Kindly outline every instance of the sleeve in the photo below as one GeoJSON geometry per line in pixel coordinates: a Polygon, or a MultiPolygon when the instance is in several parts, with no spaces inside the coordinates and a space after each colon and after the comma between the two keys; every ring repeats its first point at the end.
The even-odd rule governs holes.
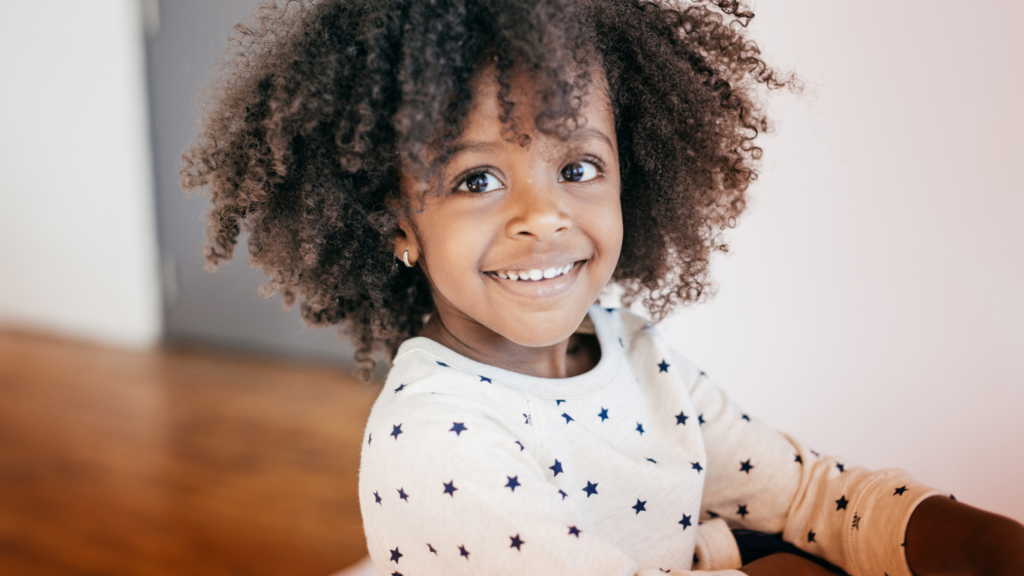
{"type": "MultiPolygon", "coordinates": [[[[891,576],[912,576],[904,552],[904,535],[911,515],[918,504],[926,498],[944,493],[919,483],[904,471],[897,469],[871,471],[840,458],[820,455],[789,436],[776,431],[740,410],[703,372],[695,371],[689,386],[695,409],[700,416],[707,457],[707,472],[702,509],[704,519],[723,518],[731,525],[767,533],[781,533],[784,540],[845,570],[853,576],[884,574],[891,576]]],[[[689,366],[689,362],[676,354],[679,365],[689,366]]]]}
{"type": "MultiPolygon", "coordinates": [[[[629,576],[663,574],[657,570],[639,570],[637,562],[597,534],[582,528],[567,496],[546,481],[545,473],[530,455],[530,442],[511,433],[497,419],[433,395],[415,407],[389,406],[374,412],[368,425],[360,469],[359,494],[369,552],[378,575],[537,574],[629,576]]],[[[700,575],[743,576],[735,571],[704,572],[673,571],[678,576],[700,575]]]]}

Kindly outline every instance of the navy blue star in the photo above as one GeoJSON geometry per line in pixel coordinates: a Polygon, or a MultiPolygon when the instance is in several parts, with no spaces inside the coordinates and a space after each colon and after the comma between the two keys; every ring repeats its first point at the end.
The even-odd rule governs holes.
{"type": "Polygon", "coordinates": [[[395,562],[396,564],[400,561],[398,560],[404,555],[399,552],[399,548],[397,546],[396,549],[390,551],[391,555],[391,556],[390,560],[395,562]]]}
{"type": "Polygon", "coordinates": [[[750,464],[750,459],[746,460],[748,461],[742,462],[741,463],[741,467],[740,471],[745,472],[749,475],[750,470],[751,470],[754,466],[750,464]]]}
{"type": "Polygon", "coordinates": [[[562,403],[567,402],[563,399],[556,399],[556,406],[558,406],[562,403]]]}
{"type": "Polygon", "coordinates": [[[685,415],[685,413],[681,411],[680,414],[676,415],[675,417],[677,421],[677,425],[685,425],[686,421],[689,417],[685,415]]]}
{"type": "Polygon", "coordinates": [[[408,501],[408,497],[403,488],[399,488],[398,491],[400,499],[407,501],[408,501]]]}
{"type": "Polygon", "coordinates": [[[459,545],[460,555],[464,557],[468,560],[470,554],[463,545],[459,545]]]}
{"type": "Polygon", "coordinates": [[[382,499],[379,495],[378,492],[374,492],[375,502],[382,505],[382,499]]]}
{"type": "Polygon", "coordinates": [[[950,497],[950,499],[956,501],[956,500],[955,496],[951,494],[950,497]]]}
{"type": "Polygon", "coordinates": [[[808,533],[808,535],[807,539],[808,543],[815,542],[815,538],[816,534],[811,529],[808,533]]]}
{"type": "Polygon", "coordinates": [[[620,347],[623,347],[624,349],[624,344],[621,338],[618,338],[618,342],[620,343],[620,347]]]}
{"type": "Polygon", "coordinates": [[[453,427],[449,431],[455,432],[460,437],[461,432],[467,430],[463,423],[453,422],[453,427]]]}
{"type": "Polygon", "coordinates": [[[582,532],[575,526],[570,526],[569,529],[569,535],[574,535],[578,538],[579,538],[579,534],[582,532]]]}
{"type": "Polygon", "coordinates": [[[637,498],[637,502],[634,506],[630,507],[635,510],[637,515],[641,511],[646,511],[645,505],[647,501],[642,501],[638,499],[637,498]]]}
{"type": "Polygon", "coordinates": [[[437,551],[434,549],[430,543],[427,543],[428,548],[430,552],[435,554],[436,555],[437,555],[437,551]]]}
{"type": "Polygon", "coordinates": [[[450,367],[445,363],[440,361],[436,361],[436,364],[443,367],[450,367]]]}
{"type": "Polygon", "coordinates": [[[803,464],[803,462],[802,458],[799,454],[795,454],[795,458],[794,462],[801,463],[799,464],[803,464]]]}
{"type": "Polygon", "coordinates": [[[846,509],[849,501],[845,499],[845,495],[842,495],[840,499],[836,501],[837,505],[837,511],[840,510],[846,509]]]}
{"type": "Polygon", "coordinates": [[[651,458],[646,458],[646,460],[651,462],[655,464],[658,462],[651,458]]]}
{"type": "Polygon", "coordinates": [[[521,551],[521,545],[525,543],[524,541],[520,539],[519,534],[515,535],[517,536],[511,537],[511,544],[510,548],[513,547],[521,551]]]}
{"type": "Polygon", "coordinates": [[[691,463],[691,468],[695,470],[699,473],[703,470],[702,466],[698,462],[695,462],[691,463]]]}
{"type": "Polygon", "coordinates": [[[844,470],[844,465],[840,463],[836,463],[836,467],[839,469],[840,473],[842,473],[846,470],[844,470]]]}
{"type": "Polygon", "coordinates": [[[394,393],[396,393],[404,389],[405,388],[405,384],[403,383],[404,384],[400,384],[400,386],[394,390],[394,393]]]}
{"type": "Polygon", "coordinates": [[[610,314],[612,314],[614,312],[615,308],[606,308],[606,311],[610,314]]]}
{"type": "Polygon", "coordinates": [[[745,519],[745,516],[750,513],[747,510],[747,505],[739,505],[737,513],[739,515],[743,518],[745,519]]]}
{"type": "Polygon", "coordinates": [[[708,510],[706,511],[709,517],[713,519],[718,518],[720,515],[714,511],[708,510]]]}
{"type": "Polygon", "coordinates": [[[641,434],[639,435],[643,435],[644,431],[642,425],[643,424],[637,423],[637,425],[636,430],[641,434]]]}
{"type": "Polygon", "coordinates": [[[566,424],[567,424],[571,421],[573,421],[573,418],[566,413],[563,413],[561,416],[566,419],[566,424]]]}
{"type": "Polygon", "coordinates": [[[659,370],[659,372],[667,372],[670,366],[664,359],[658,364],[659,370]]]}
{"type": "Polygon", "coordinates": [[[567,496],[567,493],[560,489],[558,492],[562,497],[563,502],[564,500],[567,496]]]}
{"type": "Polygon", "coordinates": [[[527,425],[531,425],[531,419],[529,415],[525,413],[523,415],[525,419],[525,424],[527,425]]]}
{"type": "Polygon", "coordinates": [[[583,490],[587,493],[588,499],[592,495],[598,494],[597,489],[597,483],[592,483],[588,480],[587,485],[583,490]]]}
{"type": "Polygon", "coordinates": [[[598,415],[601,418],[602,422],[608,419],[608,409],[603,407],[598,415]]]}
{"type": "Polygon", "coordinates": [[[372,433],[373,432],[369,433],[368,441],[368,445],[371,445],[372,443],[372,433]]]}
{"type": "Polygon", "coordinates": [[[703,418],[703,414],[699,414],[698,417],[698,421],[700,425],[703,425],[705,422],[703,418]]]}
{"type": "Polygon", "coordinates": [[[558,474],[563,472],[562,466],[560,462],[556,459],[554,465],[548,468],[554,471],[554,476],[557,476],[558,474]]]}
{"type": "Polygon", "coordinates": [[[751,421],[750,417],[746,414],[743,414],[741,418],[749,422],[751,421]]]}
{"type": "Polygon", "coordinates": [[[508,481],[505,487],[509,487],[513,493],[515,488],[521,485],[518,480],[518,475],[513,477],[507,477],[508,481]]]}
{"type": "Polygon", "coordinates": [[[687,515],[684,514],[681,521],[678,523],[682,525],[684,530],[692,525],[691,518],[691,516],[687,515]]]}
{"type": "Polygon", "coordinates": [[[403,576],[402,574],[396,571],[392,573],[391,576],[403,576]]]}
{"type": "Polygon", "coordinates": [[[519,445],[520,449],[520,451],[523,451],[525,448],[520,441],[519,442],[518,440],[514,442],[519,445]]]}
{"type": "Polygon", "coordinates": [[[493,381],[489,378],[481,375],[480,377],[479,375],[480,381],[481,382],[493,383],[491,382],[493,381]]]}
{"type": "Polygon", "coordinates": [[[458,490],[458,488],[454,487],[454,482],[452,481],[448,483],[444,483],[444,493],[448,494],[453,497],[454,495],[454,491],[458,490]]]}
{"type": "Polygon", "coordinates": [[[906,485],[901,487],[897,488],[894,493],[894,495],[898,495],[902,496],[903,493],[907,491],[906,485]]]}
{"type": "Polygon", "coordinates": [[[404,433],[401,429],[401,424],[398,424],[393,426],[393,430],[391,434],[390,435],[394,436],[396,440],[399,434],[404,433]]]}
{"type": "Polygon", "coordinates": [[[814,456],[819,457],[820,457],[820,453],[814,450],[809,450],[814,456]]]}

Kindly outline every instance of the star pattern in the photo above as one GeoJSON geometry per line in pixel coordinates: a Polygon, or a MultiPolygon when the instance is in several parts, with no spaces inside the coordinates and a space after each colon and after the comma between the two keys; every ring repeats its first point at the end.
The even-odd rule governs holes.
{"type": "Polygon", "coordinates": [[[741,517],[745,519],[745,516],[749,513],[747,509],[747,505],[739,505],[738,507],[737,514],[741,516],[741,517]]]}
{"type": "Polygon", "coordinates": [[[682,517],[682,520],[678,523],[682,525],[684,530],[692,525],[691,519],[691,515],[685,515],[685,513],[682,517]]]}
{"type": "Polygon", "coordinates": [[[487,383],[492,383],[492,379],[481,375],[478,377],[480,378],[480,382],[482,383],[486,382],[487,383]]]}
{"type": "Polygon", "coordinates": [[[519,446],[520,450],[521,451],[525,450],[525,448],[523,444],[519,441],[518,440],[514,442],[519,446]]]}
{"type": "Polygon", "coordinates": [[[631,508],[635,510],[637,515],[642,511],[646,511],[645,505],[647,501],[642,501],[639,499],[637,499],[637,503],[633,506],[631,508]]]}
{"type": "Polygon", "coordinates": [[[746,414],[743,414],[741,418],[746,421],[749,422],[751,421],[750,416],[746,414]]]}
{"type": "Polygon", "coordinates": [[[838,472],[843,473],[845,470],[844,465],[841,463],[836,463],[836,468],[840,471],[838,472]]]}
{"type": "Polygon", "coordinates": [[[518,476],[510,476],[512,477],[507,477],[508,481],[505,487],[510,488],[513,493],[514,493],[516,487],[518,487],[521,485],[518,480],[518,476]]]}
{"type": "Polygon", "coordinates": [[[405,493],[403,488],[399,488],[398,491],[400,499],[404,500],[404,501],[408,502],[408,495],[405,493]]]}
{"type": "Polygon", "coordinates": [[[682,410],[678,415],[675,416],[675,417],[677,421],[677,425],[685,425],[688,418],[682,410]]]}
{"type": "Polygon", "coordinates": [[[907,491],[907,487],[905,486],[901,486],[903,487],[896,488],[894,494],[892,495],[898,495],[902,496],[903,493],[907,491]]]}
{"type": "Polygon", "coordinates": [[[608,419],[608,409],[603,407],[602,406],[601,410],[598,415],[600,419],[601,418],[602,422],[608,419]]]}
{"type": "Polygon", "coordinates": [[[587,497],[598,494],[597,489],[598,484],[587,481],[587,486],[583,488],[583,491],[587,493],[587,497]]]}
{"type": "Polygon", "coordinates": [[[749,474],[751,469],[755,468],[750,462],[750,458],[744,462],[740,462],[740,471],[749,474]]]}
{"type": "Polygon", "coordinates": [[[659,368],[659,372],[667,373],[670,366],[664,359],[657,365],[659,368]]]}
{"type": "Polygon", "coordinates": [[[453,422],[453,427],[448,431],[455,432],[457,436],[460,436],[462,431],[466,431],[467,429],[463,423],[453,422]]]}
{"type": "Polygon", "coordinates": [[[807,542],[810,543],[815,542],[815,538],[816,534],[813,530],[809,530],[807,538],[807,542]]]}
{"type": "Polygon", "coordinates": [[[510,537],[511,541],[510,549],[513,547],[521,551],[521,545],[525,543],[522,539],[521,541],[519,534],[510,537]]]}
{"type": "Polygon", "coordinates": [[[690,467],[700,473],[703,469],[699,462],[692,462],[690,467]]]}
{"type": "Polygon", "coordinates": [[[562,464],[556,459],[555,458],[555,462],[553,466],[549,467],[553,472],[553,476],[557,476],[558,474],[563,472],[562,464]]]}
{"type": "Polygon", "coordinates": [[[572,421],[573,421],[573,418],[569,415],[567,413],[563,413],[561,416],[566,419],[566,424],[567,424],[572,421]]]}
{"type": "Polygon", "coordinates": [[[396,549],[390,551],[391,556],[389,560],[399,564],[399,559],[404,555],[399,552],[398,546],[396,549]]]}
{"type": "Polygon", "coordinates": [[[463,545],[458,546],[458,547],[460,551],[460,556],[465,557],[468,561],[470,553],[468,551],[463,545]]]}
{"type": "Polygon", "coordinates": [[[525,414],[522,414],[525,420],[525,424],[527,425],[531,425],[531,418],[528,414],[524,413],[525,414]]]}
{"type": "Polygon", "coordinates": [[[454,486],[454,480],[448,483],[444,483],[444,493],[449,494],[453,499],[454,493],[458,488],[454,486]]]}
{"type": "Polygon", "coordinates": [[[577,539],[578,539],[581,532],[576,526],[569,526],[569,535],[573,535],[577,537],[577,539]]]}
{"type": "Polygon", "coordinates": [[[560,489],[559,488],[558,492],[562,497],[563,502],[564,500],[564,499],[569,495],[562,490],[560,489]]]}
{"type": "Polygon", "coordinates": [[[436,361],[436,363],[438,366],[445,367],[450,367],[445,363],[440,361],[436,361]]]}
{"type": "Polygon", "coordinates": [[[702,413],[698,415],[698,423],[701,425],[705,424],[705,422],[703,418],[703,414],[702,413]]]}
{"type": "Polygon", "coordinates": [[[803,463],[802,457],[799,454],[795,454],[795,457],[794,462],[799,463],[802,465],[803,463]]]}
{"type": "Polygon", "coordinates": [[[843,494],[840,499],[835,501],[837,505],[836,511],[845,510],[849,501],[845,497],[843,494]]]}
{"type": "Polygon", "coordinates": [[[368,436],[368,445],[372,445],[372,431],[368,436]]]}
{"type": "Polygon", "coordinates": [[[646,460],[655,464],[657,464],[657,461],[651,458],[646,458],[646,460]]]}
{"type": "Polygon", "coordinates": [[[391,434],[390,435],[394,437],[397,441],[398,436],[404,432],[401,429],[402,424],[397,424],[399,425],[393,425],[393,430],[391,434]]]}
{"type": "Polygon", "coordinates": [[[563,399],[556,399],[556,406],[558,406],[562,403],[563,403],[567,402],[563,399]]]}
{"type": "Polygon", "coordinates": [[[643,435],[644,431],[642,424],[638,422],[637,424],[636,431],[638,431],[640,435],[643,435]]]}
{"type": "Polygon", "coordinates": [[[429,552],[433,553],[433,554],[437,555],[437,551],[434,549],[430,543],[425,544],[427,545],[429,552]]]}
{"type": "Polygon", "coordinates": [[[405,383],[401,384],[400,385],[398,388],[394,389],[394,393],[397,393],[401,391],[405,388],[405,383]]]}
{"type": "Polygon", "coordinates": [[[375,491],[374,494],[375,499],[375,503],[382,505],[382,499],[378,493],[378,492],[375,491]]]}

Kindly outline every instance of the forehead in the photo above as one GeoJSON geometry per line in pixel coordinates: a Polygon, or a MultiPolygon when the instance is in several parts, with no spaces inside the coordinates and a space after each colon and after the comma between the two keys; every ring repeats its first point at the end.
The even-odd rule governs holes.
{"type": "MultiPolygon", "coordinates": [[[[537,116],[545,111],[540,100],[540,90],[534,77],[522,70],[515,70],[502,80],[508,85],[507,94],[501,94],[501,83],[495,66],[491,65],[482,69],[474,78],[470,86],[473,100],[463,126],[460,141],[496,140],[510,128],[514,131],[514,136],[525,135],[530,139],[559,140],[554,134],[539,133],[536,123],[537,116]],[[509,123],[501,123],[502,115],[510,105],[509,123]]],[[[578,95],[581,105],[578,111],[578,123],[568,125],[578,128],[586,136],[598,131],[610,140],[609,144],[614,147],[615,136],[613,112],[603,71],[598,69],[590,73],[590,81],[585,90],[578,95]]]]}

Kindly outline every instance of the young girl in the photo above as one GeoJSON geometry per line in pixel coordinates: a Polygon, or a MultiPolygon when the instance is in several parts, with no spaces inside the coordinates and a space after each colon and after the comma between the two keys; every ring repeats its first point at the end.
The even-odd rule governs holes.
{"type": "Polygon", "coordinates": [[[265,270],[288,304],[302,296],[302,315],[313,325],[340,325],[353,334],[363,375],[369,377],[377,348],[392,355],[392,368],[365,430],[359,493],[369,551],[379,574],[818,574],[1024,574],[1024,526],[961,504],[896,469],[871,472],[846,461],[818,454],[738,408],[702,373],[664,341],[650,322],[627,310],[593,306],[610,284],[657,320],[705,293],[709,254],[724,247],[720,235],[740,214],[761,153],[753,139],[768,126],[757,102],[757,85],[779,88],[793,83],[767,66],[742,30],[753,16],[735,1],[658,3],[633,0],[324,0],[266,5],[240,33],[199,138],[185,156],[184,187],[205,187],[212,197],[207,258],[212,266],[230,258],[242,225],[249,231],[250,261],[265,270]]]}

